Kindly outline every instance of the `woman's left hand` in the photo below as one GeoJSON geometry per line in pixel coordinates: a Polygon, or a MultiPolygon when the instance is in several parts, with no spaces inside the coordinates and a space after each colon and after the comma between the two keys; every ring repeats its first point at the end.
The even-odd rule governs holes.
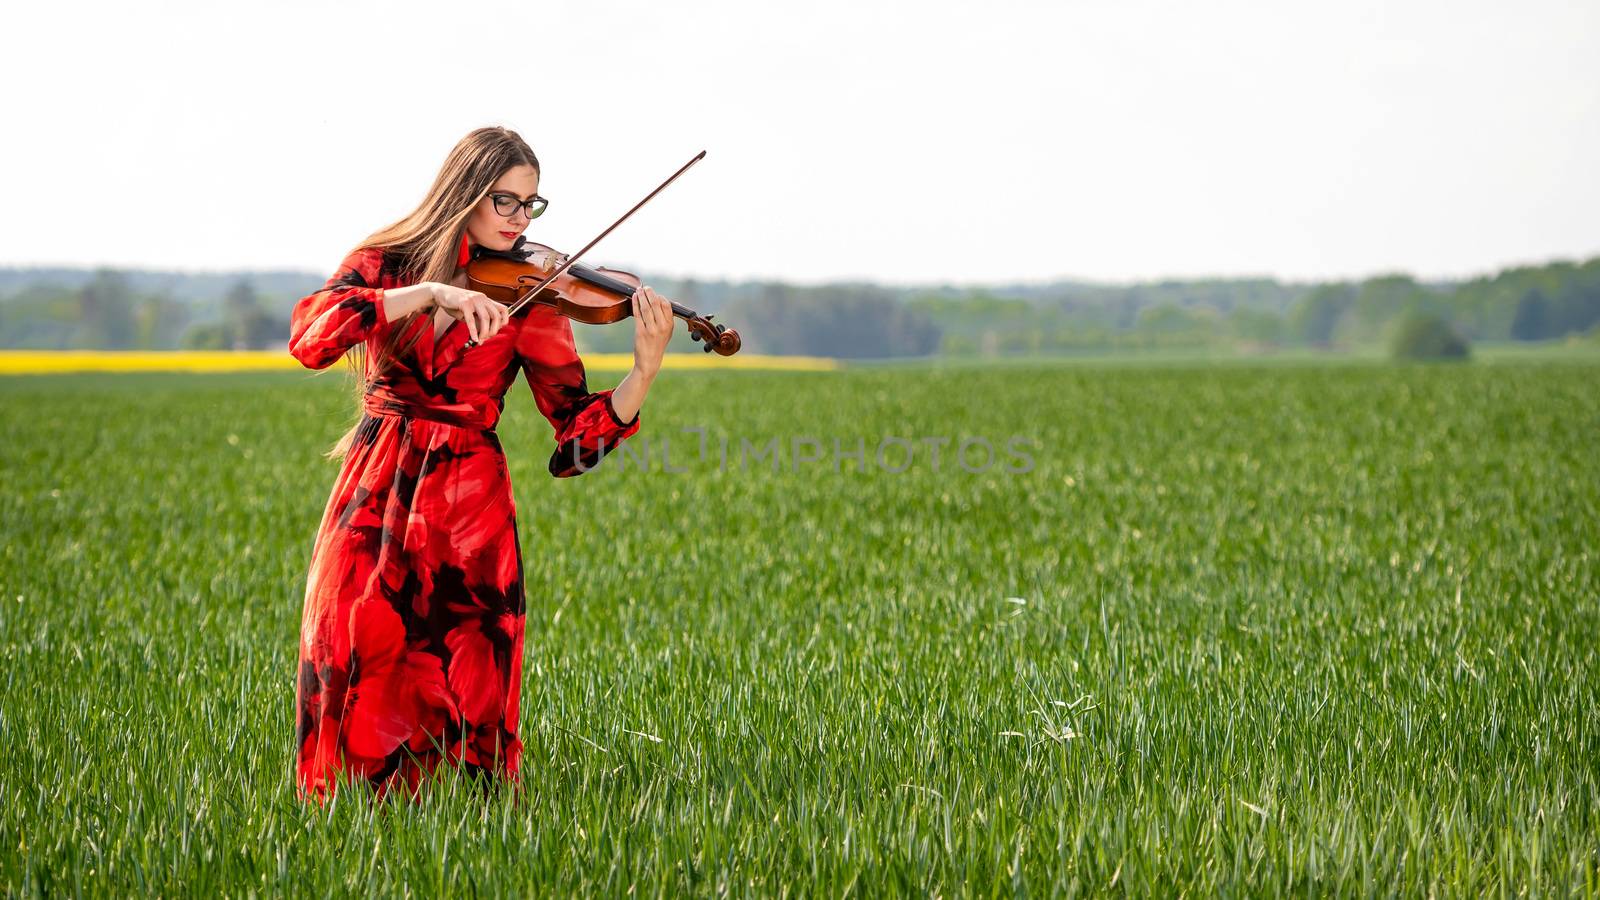
{"type": "Polygon", "coordinates": [[[673,334],[675,323],[670,300],[657,294],[647,285],[643,285],[631,295],[632,315],[635,321],[634,368],[648,377],[652,377],[659,371],[666,346],[673,334]]]}

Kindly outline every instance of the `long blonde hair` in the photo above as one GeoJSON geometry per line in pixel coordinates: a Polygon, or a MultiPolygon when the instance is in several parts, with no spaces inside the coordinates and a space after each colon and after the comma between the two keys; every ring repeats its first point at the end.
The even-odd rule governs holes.
{"type": "MultiPolygon", "coordinates": [[[[370,235],[350,252],[371,248],[385,249],[385,265],[399,265],[406,283],[451,281],[457,271],[459,250],[468,217],[500,176],[517,165],[528,165],[539,171],[539,162],[530,147],[515,131],[493,125],[472,130],[451,149],[426,196],[412,212],[400,220],[370,235]]],[[[374,361],[372,379],[367,378],[366,346],[358,344],[345,356],[355,381],[356,421],[324,456],[342,460],[352,444],[364,412],[362,401],[371,384],[422,336],[433,337],[426,328],[402,347],[397,345],[421,311],[412,313],[393,323],[388,337],[374,361]]]]}

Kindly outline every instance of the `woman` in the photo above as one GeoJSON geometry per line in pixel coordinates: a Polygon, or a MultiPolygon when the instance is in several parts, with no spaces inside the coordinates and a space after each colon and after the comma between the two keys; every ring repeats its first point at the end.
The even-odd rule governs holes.
{"type": "Polygon", "coordinates": [[[471,246],[508,250],[546,202],[538,196],[540,163],[517,133],[493,126],[472,131],[452,149],[425,199],[411,214],[357,246],[325,286],[294,305],[288,350],[307,367],[322,370],[350,351],[362,378],[359,421],[327,455],[344,459],[315,538],[304,602],[296,693],[298,796],[321,803],[333,792],[339,772],[374,785],[380,798],[402,781],[414,799],[439,760],[519,781],[518,705],[523,644],[524,584],[514,505],[504,454],[494,429],[518,370],[524,373],[538,409],[556,430],[550,473],[563,478],[586,471],[639,427],[639,412],[674,327],[670,302],[645,285],[630,299],[635,325],[634,366],[615,389],[590,392],[568,318],[530,302],[508,317],[506,307],[464,286],[471,246]]]}

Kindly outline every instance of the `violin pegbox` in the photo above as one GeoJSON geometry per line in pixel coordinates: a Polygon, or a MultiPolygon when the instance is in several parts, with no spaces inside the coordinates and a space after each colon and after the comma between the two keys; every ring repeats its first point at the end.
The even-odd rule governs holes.
{"type": "Polygon", "coordinates": [[[711,322],[714,315],[689,315],[686,320],[691,336],[691,340],[703,342],[703,351],[709,353],[713,351],[725,356],[731,356],[740,349],[741,341],[738,334],[724,325],[711,322]]]}

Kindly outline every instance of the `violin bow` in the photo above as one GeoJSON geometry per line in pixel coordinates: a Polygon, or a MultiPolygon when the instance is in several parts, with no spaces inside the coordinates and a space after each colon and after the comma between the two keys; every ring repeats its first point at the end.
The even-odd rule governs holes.
{"type": "MultiPolygon", "coordinates": [[[[590,249],[619,225],[706,155],[706,151],[702,150],[668,178],[582,248],[570,256],[541,282],[515,303],[508,307],[508,313],[513,314],[525,303],[535,296],[564,272],[590,249]]],[[[463,349],[468,349],[478,344],[469,338],[463,349]]],[[[525,238],[519,237],[519,245],[525,238]]]]}

